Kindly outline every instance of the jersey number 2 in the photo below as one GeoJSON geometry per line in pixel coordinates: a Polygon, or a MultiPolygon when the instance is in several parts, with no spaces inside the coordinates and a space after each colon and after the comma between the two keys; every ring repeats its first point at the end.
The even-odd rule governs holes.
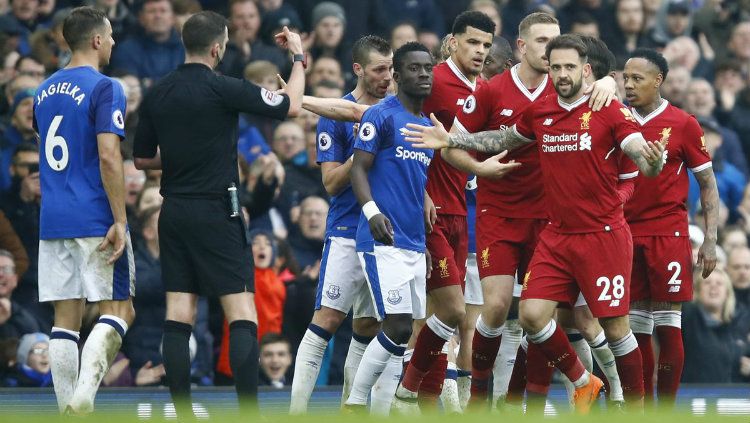
{"type": "Polygon", "coordinates": [[[53,119],[47,132],[45,139],[45,155],[47,162],[52,169],[56,171],[62,171],[67,167],[69,156],[68,147],[65,139],[61,135],[56,135],[63,117],[62,115],[56,115],[53,119]],[[54,151],[55,147],[60,147],[61,153],[61,157],[59,160],[55,158],[54,151]]]}

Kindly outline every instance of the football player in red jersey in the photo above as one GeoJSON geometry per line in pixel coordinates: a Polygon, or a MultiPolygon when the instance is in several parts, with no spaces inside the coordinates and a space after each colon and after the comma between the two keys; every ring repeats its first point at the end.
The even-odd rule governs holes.
{"type": "MultiPolygon", "coordinates": [[[[479,154],[479,161],[462,150],[448,149],[442,153],[450,163],[459,168],[478,175],[477,210],[477,226],[483,229],[477,233],[477,257],[485,303],[473,337],[472,372],[472,404],[483,404],[487,397],[488,382],[501,342],[501,334],[505,333],[504,342],[514,341],[515,345],[501,349],[509,356],[499,358],[500,371],[494,377],[507,381],[515,355],[521,335],[516,308],[510,309],[513,295],[520,296],[520,285],[516,284],[516,274],[520,280],[525,274],[540,233],[547,223],[547,211],[545,207],[538,151],[534,146],[528,145],[511,152],[501,163],[495,155],[479,154]],[[496,169],[514,161],[523,165],[501,179],[497,179],[496,169]]],[[[481,87],[465,102],[463,107],[457,114],[451,133],[470,133],[490,129],[502,129],[512,126],[520,118],[520,111],[530,104],[555,92],[547,71],[546,45],[561,33],[555,17],[542,13],[531,13],[520,23],[518,45],[522,56],[520,64],[481,87]]],[[[616,84],[610,76],[604,80],[603,99],[609,101],[615,96],[616,84]]],[[[538,378],[546,380],[546,372],[538,378]]],[[[600,95],[598,90],[593,97],[600,95]]]]}
{"type": "Polygon", "coordinates": [[[663,142],[648,143],[640,133],[632,113],[617,101],[595,113],[588,107],[584,79],[592,70],[586,62],[586,47],[578,36],[564,35],[552,40],[547,46],[546,53],[550,63],[550,74],[557,93],[534,103],[522,112],[520,120],[504,131],[491,131],[472,134],[448,134],[440,123],[433,119],[436,127],[409,125],[408,139],[425,148],[457,147],[491,153],[519,148],[536,141],[550,222],[542,232],[523,284],[520,317],[530,343],[535,344],[549,360],[576,385],[575,406],[579,412],[586,413],[602,388],[602,381],[585,370],[562,330],[552,319],[557,303],[572,303],[581,291],[595,317],[599,318],[615,358],[627,400],[636,407],[642,403],[643,393],[642,362],[637,342],[628,325],[629,285],[632,262],[632,240],[625,218],[617,184],[620,167],[620,149],[633,160],[643,174],[650,177],[658,176],[663,164],[663,142]],[[596,259],[590,257],[596,251],[596,259]]]}
{"type": "Polygon", "coordinates": [[[646,139],[659,139],[665,143],[664,169],[656,181],[636,177],[633,198],[625,205],[625,216],[630,226],[633,237],[634,251],[631,290],[630,324],[637,339],[643,357],[644,385],[647,399],[653,399],[654,355],[651,346],[651,337],[654,329],[660,345],[657,379],[658,402],[660,406],[673,407],[685,359],[681,330],[681,303],[693,299],[692,278],[693,268],[686,205],[689,184],[688,169],[694,174],[700,187],[700,196],[705,218],[706,233],[698,254],[698,267],[702,267],[702,277],[707,278],[715,267],[719,200],[715,177],[701,127],[694,117],[674,106],[660,96],[659,90],[668,73],[668,64],[664,57],[654,50],[636,50],[626,64],[623,75],[627,99],[634,117],[646,139]]]}

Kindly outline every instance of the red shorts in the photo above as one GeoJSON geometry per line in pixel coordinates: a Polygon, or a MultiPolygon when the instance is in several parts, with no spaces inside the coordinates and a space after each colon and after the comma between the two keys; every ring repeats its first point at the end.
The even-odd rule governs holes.
{"type": "Polygon", "coordinates": [[[575,304],[578,295],[581,291],[593,315],[598,318],[628,315],[630,298],[629,288],[632,267],[633,245],[628,225],[611,231],[580,234],[560,234],[548,229],[543,231],[524,281],[521,299],[543,299],[564,303],[575,304]]]}
{"type": "Polygon", "coordinates": [[[549,224],[547,219],[504,218],[486,213],[482,214],[478,213],[476,222],[477,264],[479,271],[480,279],[490,276],[505,275],[515,276],[518,270],[519,280],[523,277],[536,247],[541,231],[549,224]]]}
{"type": "Polygon", "coordinates": [[[693,300],[692,261],[692,252],[689,238],[684,236],[639,236],[633,238],[634,251],[633,260],[631,290],[631,301],[648,300],[663,302],[684,302],[693,300]]]}
{"type": "Polygon", "coordinates": [[[426,287],[428,292],[434,289],[454,285],[461,286],[463,291],[466,271],[466,263],[468,252],[468,230],[466,216],[454,215],[444,215],[438,214],[432,233],[427,234],[426,245],[432,260],[432,269],[431,276],[427,281],[426,287]]]}

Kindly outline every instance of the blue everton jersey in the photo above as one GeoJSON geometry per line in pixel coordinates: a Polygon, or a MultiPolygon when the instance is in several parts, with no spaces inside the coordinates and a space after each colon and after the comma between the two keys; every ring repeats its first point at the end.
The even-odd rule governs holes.
{"type": "MultiPolygon", "coordinates": [[[[375,158],[368,175],[372,196],[381,211],[390,221],[394,231],[394,247],[421,252],[425,251],[425,234],[423,213],[425,192],[427,180],[427,169],[433,156],[433,151],[413,148],[402,133],[408,123],[415,123],[427,126],[432,124],[428,118],[414,116],[405,109],[396,96],[390,96],[366,111],[361,122],[354,148],[374,154],[375,158]]],[[[374,244],[381,245],[373,239],[367,219],[360,214],[356,240],[358,251],[373,251],[374,244]]]]}
{"type": "Polygon", "coordinates": [[[41,206],[40,227],[40,239],[51,239],[104,236],[113,222],[113,216],[101,178],[97,139],[97,133],[113,133],[124,139],[124,120],[126,101],[121,85],[90,67],[77,67],[58,71],[42,83],[37,90],[34,105],[34,123],[41,140],[40,149],[41,206]]]}
{"type": "MultiPolygon", "coordinates": [[[[354,122],[341,122],[321,117],[317,126],[317,163],[332,162],[345,163],[352,156],[355,141],[354,122]]],[[[336,195],[331,197],[330,206],[326,226],[326,237],[336,236],[355,239],[358,221],[361,210],[350,185],[336,195]]],[[[342,98],[355,102],[355,98],[350,93],[342,98]]]]}
{"type": "Polygon", "coordinates": [[[468,245],[468,253],[476,253],[476,234],[475,230],[476,220],[476,201],[477,179],[476,175],[469,175],[465,189],[465,195],[467,206],[468,245]]]}

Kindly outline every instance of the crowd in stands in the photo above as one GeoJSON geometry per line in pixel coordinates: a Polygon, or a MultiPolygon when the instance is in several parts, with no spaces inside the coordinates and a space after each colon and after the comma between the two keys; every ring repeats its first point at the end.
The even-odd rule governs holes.
{"type": "MultiPolygon", "coordinates": [[[[351,46],[361,35],[378,34],[390,41],[394,49],[414,39],[437,51],[456,14],[471,8],[488,14],[497,24],[496,36],[505,37],[514,47],[519,20],[534,10],[557,15],[563,31],[589,34],[604,40],[616,56],[619,70],[636,47],[661,49],[671,65],[662,96],[700,119],[717,178],[721,201],[719,266],[710,277],[695,279],[695,300],[684,307],[683,318],[686,358],[683,382],[750,382],[750,166],[750,0],[335,0],[0,0],[0,293],[0,386],[48,386],[51,382],[47,351],[53,316],[51,306],[37,301],[37,261],[39,237],[39,149],[33,125],[34,92],[42,80],[67,64],[70,55],[62,35],[62,22],[73,6],[91,5],[107,12],[116,42],[110,64],[102,71],[121,82],[127,97],[126,139],[122,142],[129,226],[134,245],[137,276],[135,301],[136,319],[123,342],[122,351],[104,381],[104,386],[141,386],[161,384],[164,373],[160,350],[166,303],[159,258],[160,171],[140,171],[132,163],[132,149],[140,102],[154,83],[181,64],[185,55],[180,39],[181,25],[197,10],[214,10],[228,17],[230,42],[218,71],[276,91],[291,68],[291,59],[273,44],[273,35],[285,25],[301,33],[308,56],[307,93],[322,97],[341,97],[357,83],[352,71],[351,46]]],[[[315,157],[317,115],[304,111],[299,117],[280,122],[248,115],[240,117],[238,150],[242,201],[250,229],[254,261],[262,383],[276,388],[291,384],[295,351],[312,316],[325,234],[328,198],[315,157]]],[[[232,377],[227,355],[227,328],[217,300],[202,298],[191,342],[194,384],[203,385],[230,384],[232,377]]],[[[340,384],[352,328],[348,319],[331,341],[318,384],[340,384]]],[[[701,245],[703,220],[694,181],[688,206],[693,220],[690,237],[696,249],[701,245]]],[[[87,308],[84,327],[90,329],[97,313],[93,304],[87,308]]]]}

